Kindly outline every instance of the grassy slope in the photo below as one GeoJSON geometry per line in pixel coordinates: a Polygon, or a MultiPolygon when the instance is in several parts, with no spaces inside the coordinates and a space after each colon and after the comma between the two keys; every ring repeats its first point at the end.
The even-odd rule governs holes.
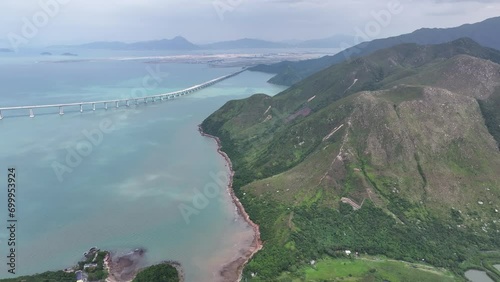
{"type": "MultiPolygon", "coordinates": [[[[460,274],[465,267],[481,265],[477,260],[469,263],[467,259],[477,257],[480,250],[498,248],[500,243],[494,235],[500,228],[494,208],[499,206],[500,183],[497,174],[500,169],[500,157],[496,144],[485,125],[475,95],[465,95],[423,85],[434,85],[446,88],[447,74],[453,71],[466,75],[471,62],[476,72],[488,74],[490,63],[457,54],[482,54],[484,50],[467,41],[430,47],[406,45],[378,52],[369,57],[333,67],[317,74],[273,98],[261,95],[227,104],[203,123],[205,131],[221,137],[224,148],[234,161],[236,170],[234,187],[253,219],[260,225],[265,246],[248,265],[244,275],[257,272],[256,280],[274,280],[283,270],[300,277],[298,269],[312,259],[336,255],[338,251],[347,248],[370,254],[383,254],[390,257],[410,261],[425,260],[433,265],[446,267],[460,274]],[[364,208],[354,213],[350,207],[339,202],[340,197],[349,197],[360,204],[365,199],[364,208]],[[312,110],[311,115],[290,120],[290,115],[304,108],[312,110]],[[327,140],[323,139],[340,125],[344,125],[327,140]],[[385,91],[353,93],[388,87],[385,91]],[[417,86],[397,86],[399,81],[417,86]],[[463,63],[466,67],[456,69],[457,63],[463,63]],[[355,78],[358,82],[350,88],[355,78]]],[[[496,101],[495,83],[500,81],[493,75],[490,82],[471,78],[470,87],[480,85],[493,90],[478,98],[496,101]]]]}
{"type": "Polygon", "coordinates": [[[491,95],[488,99],[482,100],[478,100],[481,110],[485,119],[486,124],[490,133],[495,138],[500,150],[500,91],[500,87],[495,88],[495,95],[491,95]]]}
{"type": "MultiPolygon", "coordinates": [[[[301,277],[295,281],[303,280],[308,281],[332,281],[332,277],[336,277],[338,281],[399,281],[434,281],[438,282],[455,281],[460,279],[449,272],[443,270],[430,267],[426,265],[418,264],[413,264],[399,261],[387,260],[386,258],[366,257],[358,258],[322,259],[313,266],[307,266],[300,269],[301,277]]],[[[285,273],[278,279],[281,281],[290,281],[294,278],[285,273]]]]}

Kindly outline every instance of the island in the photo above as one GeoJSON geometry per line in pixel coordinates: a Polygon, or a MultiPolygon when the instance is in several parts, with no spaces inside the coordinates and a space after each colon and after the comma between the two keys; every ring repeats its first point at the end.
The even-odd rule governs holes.
{"type": "Polygon", "coordinates": [[[4,53],[13,52],[13,50],[6,48],[0,48],[0,52],[6,52],[4,53]]]}
{"type": "Polygon", "coordinates": [[[76,54],[67,52],[60,55],[64,56],[68,56],[75,57],[79,55],[77,54],[76,54]]]}
{"type": "Polygon", "coordinates": [[[49,52],[43,52],[41,53],[40,54],[40,55],[45,56],[52,56],[53,54],[49,52]]]}

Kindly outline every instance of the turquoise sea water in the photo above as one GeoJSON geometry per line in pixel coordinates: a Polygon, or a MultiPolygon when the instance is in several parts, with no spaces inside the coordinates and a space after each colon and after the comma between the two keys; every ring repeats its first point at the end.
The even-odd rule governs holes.
{"type": "MultiPolygon", "coordinates": [[[[202,120],[229,100],[243,98],[258,92],[273,95],[284,89],[267,83],[270,75],[252,72],[245,73],[178,100],[118,109],[78,112],[67,112],[64,116],[38,113],[32,120],[23,112],[16,113],[17,117],[4,113],[5,119],[0,122],[0,184],[7,182],[7,168],[15,166],[17,181],[16,273],[20,275],[60,269],[72,266],[90,246],[122,252],[138,247],[147,248],[147,264],[157,263],[164,260],[178,260],[185,268],[187,281],[209,281],[216,277],[217,269],[234,258],[253,234],[248,225],[237,216],[225,189],[216,179],[225,179],[228,172],[223,159],[217,153],[214,141],[200,136],[196,127],[202,120]],[[194,207],[196,213],[183,217],[180,207],[194,207]],[[195,202],[208,191],[214,191],[214,187],[219,187],[219,193],[208,194],[207,201],[195,202]]],[[[75,102],[128,97],[141,93],[157,94],[180,89],[237,71],[229,68],[210,68],[204,65],[186,64],[162,64],[158,66],[138,61],[100,61],[65,63],[38,63],[34,59],[0,60],[0,106],[63,102],[75,102]],[[147,67],[160,70],[162,78],[145,86],[144,79],[150,76],[147,67]]],[[[1,278],[10,277],[6,264],[7,242],[8,234],[6,228],[0,228],[1,278]]],[[[6,211],[6,189],[0,189],[0,209],[6,211]]],[[[0,214],[0,226],[6,225],[6,212],[0,214]]]]}

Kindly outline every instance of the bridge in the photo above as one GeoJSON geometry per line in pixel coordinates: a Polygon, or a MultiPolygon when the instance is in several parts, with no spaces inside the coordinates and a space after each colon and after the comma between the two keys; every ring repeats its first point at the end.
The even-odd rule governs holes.
{"type": "Polygon", "coordinates": [[[169,100],[195,92],[208,87],[224,80],[235,76],[245,71],[245,69],[237,72],[217,78],[182,90],[166,93],[143,97],[113,100],[94,101],[88,102],[68,103],[62,104],[40,105],[24,106],[4,107],[0,107],[0,121],[4,118],[2,112],[13,111],[26,110],[30,118],[34,118],[36,109],[59,108],[59,115],[64,115],[64,108],[75,108],[83,114],[85,106],[90,106],[92,111],[96,111],[97,107],[100,106],[106,110],[110,107],[118,108],[122,106],[129,107],[133,104],[138,105],[142,103],[146,104],[150,102],[169,100]]]}

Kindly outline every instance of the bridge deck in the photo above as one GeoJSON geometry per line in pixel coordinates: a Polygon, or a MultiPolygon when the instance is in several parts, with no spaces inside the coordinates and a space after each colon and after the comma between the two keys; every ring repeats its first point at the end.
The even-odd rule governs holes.
{"type": "Polygon", "coordinates": [[[149,96],[132,98],[122,99],[106,100],[85,102],[69,103],[54,104],[40,105],[20,106],[6,107],[0,107],[0,120],[3,119],[2,111],[21,110],[29,110],[30,117],[34,117],[34,109],[51,108],[59,108],[60,110],[59,114],[64,114],[63,109],[65,107],[80,106],[80,112],[83,112],[83,106],[88,105],[92,105],[94,111],[96,110],[95,105],[98,104],[104,104],[106,110],[107,108],[107,104],[115,104],[115,107],[119,107],[121,103],[122,105],[124,102],[126,106],[129,106],[130,101],[135,101],[135,104],[143,100],[145,104],[149,100],[154,102],[156,98],[162,99],[169,99],[181,96],[195,92],[217,83],[224,80],[237,75],[245,71],[246,70],[241,70],[241,71],[220,77],[182,90],[149,96]]]}

